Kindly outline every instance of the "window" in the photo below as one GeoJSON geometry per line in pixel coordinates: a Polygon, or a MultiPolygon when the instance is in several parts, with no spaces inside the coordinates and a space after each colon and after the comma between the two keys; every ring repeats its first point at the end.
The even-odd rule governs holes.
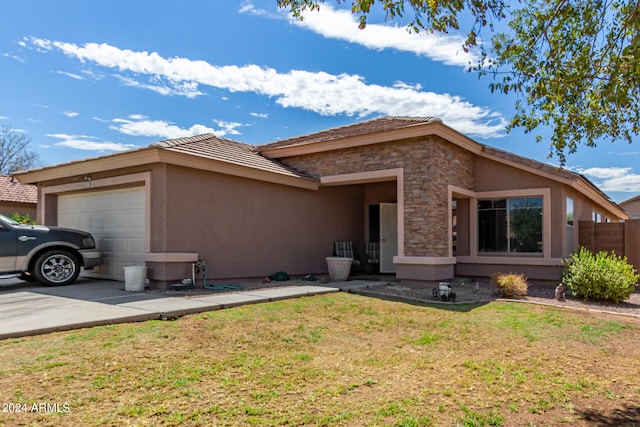
{"type": "Polygon", "coordinates": [[[574,210],[573,199],[567,197],[566,202],[566,228],[567,250],[567,255],[569,255],[573,252],[574,248],[574,210]]]}
{"type": "Polygon", "coordinates": [[[457,200],[453,199],[455,200],[452,200],[452,216],[451,214],[452,220],[452,250],[454,257],[457,253],[457,200]]]}
{"type": "Polygon", "coordinates": [[[502,199],[478,200],[478,230],[479,234],[478,245],[479,252],[525,253],[542,253],[542,196],[528,197],[502,199]]]}
{"type": "Polygon", "coordinates": [[[594,211],[592,213],[592,218],[593,222],[597,222],[597,223],[601,222],[601,215],[598,213],[594,211]]]}

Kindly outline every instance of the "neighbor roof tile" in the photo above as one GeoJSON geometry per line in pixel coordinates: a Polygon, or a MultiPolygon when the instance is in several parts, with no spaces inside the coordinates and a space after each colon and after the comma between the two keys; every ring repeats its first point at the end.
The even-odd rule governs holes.
{"type": "Polygon", "coordinates": [[[20,183],[10,176],[0,175],[0,202],[25,203],[29,203],[36,204],[38,200],[37,195],[37,187],[33,185],[25,185],[20,183]]]}

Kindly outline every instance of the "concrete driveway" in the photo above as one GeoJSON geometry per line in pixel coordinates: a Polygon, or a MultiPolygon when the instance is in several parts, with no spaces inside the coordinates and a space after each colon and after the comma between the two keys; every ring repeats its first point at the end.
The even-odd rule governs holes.
{"type": "Polygon", "coordinates": [[[187,314],[202,312],[248,304],[333,292],[369,285],[367,281],[339,282],[321,285],[289,286],[274,288],[192,296],[171,295],[170,293],[138,292],[124,291],[124,282],[80,278],[75,284],[62,287],[44,287],[10,279],[0,279],[0,339],[33,335],[100,325],[178,317],[187,314]]]}

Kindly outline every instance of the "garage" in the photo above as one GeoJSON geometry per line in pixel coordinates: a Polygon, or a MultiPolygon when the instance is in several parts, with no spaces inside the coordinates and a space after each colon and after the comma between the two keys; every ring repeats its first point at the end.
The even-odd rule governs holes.
{"type": "Polygon", "coordinates": [[[57,210],[59,226],[73,228],[88,231],[93,235],[97,246],[102,254],[102,263],[100,267],[85,273],[92,277],[120,280],[124,280],[123,266],[144,265],[144,260],[146,232],[146,198],[145,187],[136,187],[90,192],[84,192],[58,196],[58,205],[57,210]]]}

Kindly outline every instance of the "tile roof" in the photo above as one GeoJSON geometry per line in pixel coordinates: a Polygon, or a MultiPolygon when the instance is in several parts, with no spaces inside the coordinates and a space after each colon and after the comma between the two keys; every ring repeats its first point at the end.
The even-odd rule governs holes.
{"type": "Polygon", "coordinates": [[[260,151],[273,148],[303,145],[346,138],[354,136],[358,136],[405,128],[432,123],[443,123],[439,118],[431,117],[409,117],[405,116],[399,117],[386,116],[357,123],[334,128],[318,132],[299,136],[257,146],[256,149],[260,151]]]}
{"type": "MultiPolygon", "coordinates": [[[[256,150],[260,152],[275,148],[301,146],[330,141],[400,129],[407,129],[411,127],[434,123],[443,124],[441,119],[432,117],[385,116],[353,124],[290,138],[258,146],[256,150]]],[[[473,141],[480,147],[484,153],[492,157],[496,157],[565,179],[574,181],[581,179],[614,206],[619,207],[601,190],[584,176],[574,172],[521,156],[473,141]]]]}
{"type": "Polygon", "coordinates": [[[37,196],[37,187],[33,185],[25,185],[20,183],[10,176],[0,175],[0,202],[25,203],[37,204],[38,199],[37,196]]]}
{"type": "Polygon", "coordinates": [[[196,136],[162,141],[151,144],[151,147],[181,153],[224,162],[298,178],[315,179],[309,175],[294,169],[279,162],[279,161],[267,158],[257,153],[254,146],[233,140],[218,137],[213,134],[205,134],[196,136]]]}

